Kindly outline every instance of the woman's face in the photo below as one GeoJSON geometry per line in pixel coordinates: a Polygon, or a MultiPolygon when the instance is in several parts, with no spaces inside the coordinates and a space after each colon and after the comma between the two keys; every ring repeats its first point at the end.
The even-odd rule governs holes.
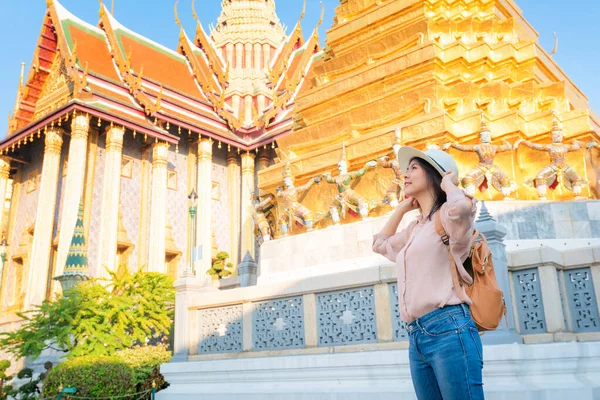
{"type": "Polygon", "coordinates": [[[406,172],[404,175],[404,184],[405,186],[404,191],[406,196],[411,197],[416,197],[420,194],[428,191],[430,184],[427,178],[426,172],[422,166],[415,160],[412,160],[410,163],[406,172]]]}

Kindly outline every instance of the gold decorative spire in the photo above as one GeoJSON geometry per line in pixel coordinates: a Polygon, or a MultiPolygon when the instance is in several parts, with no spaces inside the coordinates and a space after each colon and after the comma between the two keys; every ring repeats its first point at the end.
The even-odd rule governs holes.
{"type": "Polygon", "coordinates": [[[211,36],[219,47],[227,42],[240,43],[252,43],[266,40],[271,43],[274,47],[278,47],[285,38],[285,29],[280,22],[275,10],[275,4],[273,0],[224,0],[222,3],[222,11],[217,21],[217,25],[211,31],[211,36]]]}
{"type": "Polygon", "coordinates": [[[483,111],[481,111],[480,115],[481,121],[480,132],[490,132],[490,131],[487,125],[485,117],[483,111]]]}
{"type": "Polygon", "coordinates": [[[341,157],[340,162],[342,161],[347,162],[347,158],[346,151],[345,141],[342,142],[341,157]]]}
{"type": "Polygon", "coordinates": [[[290,164],[291,163],[287,162],[284,167],[282,174],[283,178],[290,178],[292,177],[290,164]]]}
{"type": "Polygon", "coordinates": [[[15,103],[14,110],[14,114],[16,115],[19,108],[22,97],[23,90],[24,76],[25,66],[25,62],[21,62],[21,68],[19,85],[15,103]]]}
{"type": "Polygon", "coordinates": [[[558,120],[557,112],[554,110],[552,113],[553,119],[552,132],[562,132],[562,126],[559,119],[558,120]]]}
{"type": "Polygon", "coordinates": [[[394,145],[402,145],[402,128],[398,127],[394,129],[394,145]]]}

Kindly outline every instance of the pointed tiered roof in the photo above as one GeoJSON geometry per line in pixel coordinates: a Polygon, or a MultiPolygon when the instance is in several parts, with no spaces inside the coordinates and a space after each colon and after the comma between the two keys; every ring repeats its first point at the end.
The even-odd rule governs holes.
{"type": "Polygon", "coordinates": [[[14,114],[10,120],[7,138],[0,146],[0,152],[32,135],[41,127],[76,108],[104,121],[109,121],[154,138],[176,144],[183,133],[195,132],[232,145],[243,150],[250,150],[268,143],[291,131],[292,119],[290,113],[296,89],[303,81],[311,57],[301,57],[303,48],[311,54],[319,48],[316,32],[305,45],[298,24],[290,36],[286,36],[276,14],[274,0],[227,0],[223,2],[223,11],[210,35],[207,35],[199,21],[195,36],[192,41],[181,28],[178,49],[171,50],[128,29],[113,17],[105,6],[101,3],[99,26],[93,26],[77,18],[55,0],[47,0],[48,7],[31,68],[24,87],[20,90],[14,114]],[[263,66],[230,66],[225,55],[225,46],[244,42],[271,46],[272,51],[263,66]],[[244,100],[252,96],[252,103],[245,104],[245,110],[232,99],[235,94],[244,100]],[[290,77],[292,82],[280,79],[283,75],[290,77]]]}

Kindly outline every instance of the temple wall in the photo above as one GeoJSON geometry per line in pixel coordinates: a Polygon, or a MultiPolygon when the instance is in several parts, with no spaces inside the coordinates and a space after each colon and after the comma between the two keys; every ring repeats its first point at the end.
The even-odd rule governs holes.
{"type": "Polygon", "coordinates": [[[188,223],[189,216],[188,207],[188,164],[188,143],[185,141],[181,141],[178,154],[173,147],[169,152],[168,157],[167,190],[167,227],[171,226],[171,233],[178,251],[182,253],[179,259],[178,270],[182,271],[187,261],[188,223]]]}
{"type": "MultiPolygon", "coordinates": [[[[15,222],[7,239],[10,246],[10,255],[5,266],[5,283],[3,303],[3,309],[16,304],[10,300],[14,295],[20,280],[22,284],[26,284],[27,278],[24,273],[21,278],[16,274],[20,273],[13,261],[12,256],[18,254],[23,234],[28,228],[33,228],[36,215],[40,189],[40,184],[43,158],[44,144],[42,140],[37,140],[29,145],[28,153],[31,159],[30,164],[22,164],[20,167],[20,179],[14,187],[13,198],[17,198],[17,202],[11,205],[10,220],[15,222]]],[[[29,246],[34,236],[29,236],[29,246]]]]}
{"type": "Polygon", "coordinates": [[[130,271],[134,271],[141,266],[138,265],[138,252],[139,250],[137,246],[139,234],[141,187],[142,183],[141,174],[141,152],[140,143],[127,134],[124,137],[121,178],[120,199],[120,207],[123,226],[127,233],[128,238],[134,245],[133,249],[127,260],[122,260],[122,262],[126,262],[130,271]]]}
{"type": "Polygon", "coordinates": [[[212,226],[218,250],[229,252],[230,247],[229,228],[229,222],[230,220],[228,207],[229,201],[229,194],[227,176],[227,163],[226,161],[227,153],[224,145],[220,150],[215,142],[213,149],[212,179],[213,183],[213,187],[218,183],[218,190],[213,190],[212,215],[212,226]]]}
{"type": "Polygon", "coordinates": [[[100,239],[100,229],[102,198],[102,194],[104,179],[104,171],[106,158],[105,143],[106,135],[99,135],[98,140],[93,187],[92,202],[92,206],[89,231],[88,244],[88,263],[90,276],[94,277],[98,276],[99,269],[97,265],[98,251],[98,247],[100,239]]]}

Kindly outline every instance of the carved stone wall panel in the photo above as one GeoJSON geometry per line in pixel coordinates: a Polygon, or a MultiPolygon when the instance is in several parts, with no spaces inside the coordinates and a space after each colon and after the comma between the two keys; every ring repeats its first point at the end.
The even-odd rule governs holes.
{"type": "Polygon", "coordinates": [[[199,310],[199,335],[198,354],[233,353],[238,352],[242,352],[243,347],[242,326],[242,305],[229,306],[209,309],[199,310]]]}
{"type": "Polygon", "coordinates": [[[98,250],[100,238],[100,232],[103,188],[106,159],[105,143],[106,135],[99,135],[98,140],[94,176],[92,199],[92,209],[91,211],[88,244],[88,259],[90,275],[94,277],[98,276],[99,269],[97,265],[98,250]]]}
{"type": "Polygon", "coordinates": [[[188,252],[187,247],[187,241],[188,235],[187,230],[189,218],[188,204],[188,200],[187,196],[189,195],[187,183],[188,177],[188,160],[187,156],[188,152],[188,146],[187,142],[182,140],[179,146],[179,153],[176,153],[174,148],[170,149],[168,156],[168,168],[173,169],[176,173],[176,184],[177,190],[167,190],[167,226],[170,226],[173,238],[178,251],[182,253],[179,262],[179,271],[183,271],[187,257],[188,252]]]}
{"type": "Polygon", "coordinates": [[[302,297],[298,297],[286,298],[254,303],[253,318],[253,347],[255,351],[266,350],[301,348],[305,347],[304,320],[304,311],[302,297]]]}
{"type": "Polygon", "coordinates": [[[213,233],[219,250],[226,251],[230,248],[229,219],[229,195],[227,175],[226,150],[225,145],[220,150],[215,143],[213,148],[212,177],[213,186],[217,186],[215,189],[216,193],[213,193],[212,208],[212,221],[213,233]],[[215,194],[218,194],[218,200],[215,200],[215,194]],[[215,182],[219,185],[214,185],[215,182]]]}
{"type": "Polygon", "coordinates": [[[597,300],[595,294],[590,267],[576,269],[564,271],[564,278],[566,291],[566,295],[570,314],[571,325],[573,332],[577,333],[588,332],[596,332],[600,331],[600,320],[597,300]]]}
{"type": "Polygon", "coordinates": [[[377,342],[377,333],[374,294],[373,287],[358,288],[317,294],[317,312],[318,342],[319,346],[327,346],[344,345],[377,342]]]}
{"type": "Polygon", "coordinates": [[[519,325],[521,334],[526,334],[545,333],[547,328],[546,324],[539,277],[537,268],[533,268],[512,273],[515,296],[514,301],[517,307],[519,325]]]}
{"type": "Polygon", "coordinates": [[[392,317],[392,328],[394,341],[404,341],[408,340],[408,333],[406,329],[407,326],[405,322],[401,319],[399,306],[398,287],[397,283],[393,283],[388,285],[390,290],[390,298],[392,317]]]}
{"type": "Polygon", "coordinates": [[[129,157],[130,178],[126,178],[121,175],[120,200],[120,207],[123,225],[131,242],[135,245],[127,261],[130,270],[133,271],[140,267],[138,264],[138,248],[139,226],[140,214],[141,188],[142,179],[141,176],[141,151],[139,142],[134,139],[129,135],[124,135],[123,156],[129,157]]]}
{"type": "MultiPolygon", "coordinates": [[[[30,146],[29,153],[31,157],[31,163],[22,165],[20,174],[21,178],[21,183],[19,186],[18,204],[14,204],[15,209],[10,211],[16,214],[13,228],[7,240],[10,246],[10,255],[5,265],[6,283],[6,287],[4,291],[3,307],[11,307],[10,301],[14,298],[15,291],[19,290],[17,285],[23,271],[20,270],[21,266],[14,262],[11,257],[19,253],[19,249],[26,230],[34,226],[35,221],[40,190],[39,189],[39,182],[41,178],[44,144],[43,140],[36,140],[28,146],[30,146]],[[31,174],[36,184],[37,189],[29,192],[27,188],[28,184],[27,180],[31,174]]],[[[21,285],[26,282],[26,277],[22,277],[21,285]]],[[[11,213],[10,218],[14,218],[11,213]]]]}

